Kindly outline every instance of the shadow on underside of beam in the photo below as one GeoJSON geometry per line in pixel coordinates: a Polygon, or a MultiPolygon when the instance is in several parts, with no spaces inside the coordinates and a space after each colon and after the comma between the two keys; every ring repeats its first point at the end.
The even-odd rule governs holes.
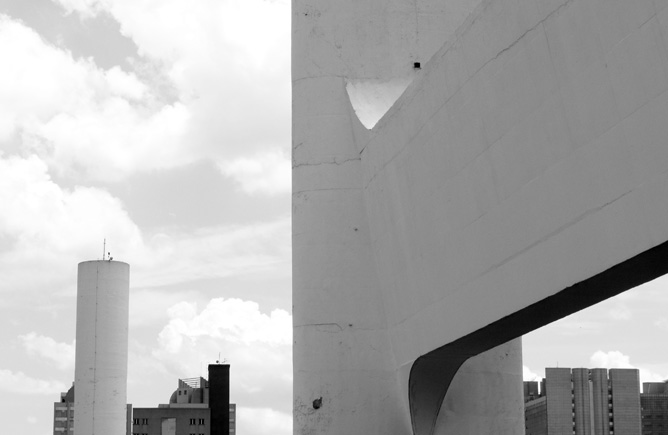
{"type": "Polygon", "coordinates": [[[433,435],[440,409],[447,391],[455,375],[464,362],[470,358],[555,321],[668,273],[668,242],[665,242],[590,278],[566,288],[558,293],[499,320],[466,336],[419,357],[411,367],[409,381],[409,402],[412,426],[414,435],[433,435]]]}

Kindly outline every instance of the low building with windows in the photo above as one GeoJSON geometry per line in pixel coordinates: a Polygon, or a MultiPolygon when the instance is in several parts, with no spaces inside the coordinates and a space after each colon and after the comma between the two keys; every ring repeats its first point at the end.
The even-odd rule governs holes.
{"type": "Polygon", "coordinates": [[[236,433],[236,405],[229,402],[229,364],[211,364],[209,368],[209,380],[202,377],[197,378],[179,379],[177,389],[171,396],[168,404],[161,404],[156,408],[133,408],[132,435],[224,435],[236,433]]]}
{"type": "Polygon", "coordinates": [[[54,403],[54,414],[53,435],[69,435],[73,434],[74,420],[74,383],[71,388],[66,392],[61,393],[61,397],[60,401],[54,403]]]}

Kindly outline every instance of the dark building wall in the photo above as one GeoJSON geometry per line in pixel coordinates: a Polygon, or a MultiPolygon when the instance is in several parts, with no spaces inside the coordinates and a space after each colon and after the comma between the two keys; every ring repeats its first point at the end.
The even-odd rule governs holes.
{"type": "Polygon", "coordinates": [[[538,387],[538,381],[524,381],[523,383],[524,397],[524,401],[527,402],[536,399],[540,397],[538,387]]]}
{"type": "Polygon", "coordinates": [[[545,396],[528,402],[525,405],[525,435],[548,435],[547,428],[547,404],[545,396]]]}
{"type": "MultiPolygon", "coordinates": [[[[668,435],[668,394],[646,394],[644,393],[640,397],[641,407],[642,435],[668,435]]],[[[653,390],[644,386],[643,391],[653,390]]]]}
{"type": "Polygon", "coordinates": [[[203,435],[212,435],[211,428],[211,423],[210,410],[206,408],[133,408],[133,419],[132,434],[162,435],[162,423],[163,419],[176,418],[176,435],[188,435],[192,434],[203,435]]]}
{"type": "Polygon", "coordinates": [[[211,411],[211,435],[228,435],[230,426],[229,415],[229,404],[230,406],[229,393],[230,365],[225,364],[213,364],[208,366],[209,376],[209,407],[211,411]]]}
{"type": "Polygon", "coordinates": [[[643,394],[668,394],[667,388],[668,386],[668,381],[666,382],[647,382],[643,383],[643,394]]]}

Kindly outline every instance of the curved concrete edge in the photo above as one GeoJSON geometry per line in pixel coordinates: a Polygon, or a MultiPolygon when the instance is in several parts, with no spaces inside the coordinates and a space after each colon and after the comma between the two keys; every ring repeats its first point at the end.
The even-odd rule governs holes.
{"type": "Polygon", "coordinates": [[[418,358],[411,367],[409,382],[409,400],[412,426],[415,435],[432,435],[445,395],[459,369],[468,359],[566,316],[668,273],[668,242],[665,242],[595,276],[567,288],[555,295],[542,300],[470,334],[418,358]]]}

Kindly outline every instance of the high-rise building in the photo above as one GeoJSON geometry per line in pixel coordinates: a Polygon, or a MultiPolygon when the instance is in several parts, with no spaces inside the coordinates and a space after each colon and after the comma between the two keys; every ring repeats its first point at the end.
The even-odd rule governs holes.
{"type": "MultiPolygon", "coordinates": [[[[639,382],[638,369],[619,369],[553,368],[546,368],[546,375],[539,397],[525,401],[525,421],[526,435],[641,435],[641,430],[639,382]]],[[[531,396],[533,385],[525,386],[525,397],[531,396]]]]}
{"type": "Polygon", "coordinates": [[[668,435],[668,382],[663,382],[643,383],[643,392],[640,396],[641,405],[642,435],[668,435]]]}
{"type": "Polygon", "coordinates": [[[127,425],[127,377],[128,343],[129,287],[129,264],[112,260],[85,261],[78,265],[75,378],[76,392],[75,396],[74,435],[117,435],[125,432],[127,425]]]}
{"type": "Polygon", "coordinates": [[[209,379],[197,378],[179,379],[177,389],[171,396],[168,404],[161,404],[156,408],[133,408],[132,435],[224,435],[236,433],[236,405],[229,402],[229,372],[230,366],[226,364],[213,364],[208,367],[209,379]]]}

